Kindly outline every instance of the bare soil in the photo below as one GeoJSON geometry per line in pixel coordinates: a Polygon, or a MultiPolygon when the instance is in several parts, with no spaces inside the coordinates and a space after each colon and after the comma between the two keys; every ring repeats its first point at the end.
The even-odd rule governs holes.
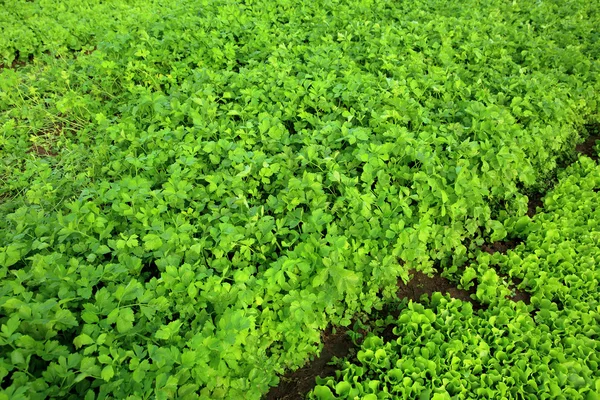
{"type": "Polygon", "coordinates": [[[585,127],[589,134],[588,138],[583,143],[576,145],[576,151],[581,154],[585,155],[593,159],[598,162],[599,158],[598,154],[594,148],[597,141],[600,141],[600,123],[596,124],[590,124],[585,127]]]}
{"type": "Polygon", "coordinates": [[[30,153],[34,153],[39,156],[45,157],[48,156],[53,157],[57,155],[57,153],[45,147],[35,144],[33,144],[28,152],[30,153]]]}
{"type": "Polygon", "coordinates": [[[503,254],[506,254],[508,250],[511,250],[517,247],[523,241],[519,239],[511,239],[504,241],[497,241],[490,244],[486,244],[482,245],[481,250],[490,254],[495,254],[493,253],[499,252],[503,254]]]}
{"type": "Polygon", "coordinates": [[[401,281],[398,282],[398,297],[401,299],[406,298],[415,302],[420,302],[420,298],[424,295],[430,296],[435,292],[440,292],[444,294],[448,294],[452,297],[464,301],[472,303],[475,309],[483,308],[480,304],[471,298],[471,294],[475,294],[475,289],[465,290],[457,288],[456,285],[447,279],[438,275],[430,277],[423,273],[417,271],[412,273],[413,275],[412,279],[406,284],[401,281]]]}
{"type": "Polygon", "coordinates": [[[335,365],[328,365],[333,357],[343,358],[348,356],[351,350],[355,347],[349,336],[346,334],[347,328],[336,328],[335,334],[330,327],[322,334],[323,348],[320,355],[303,367],[293,372],[290,372],[280,378],[280,382],[278,386],[272,388],[264,397],[265,400],[274,400],[278,399],[289,400],[295,400],[304,399],[307,393],[311,391],[316,385],[315,379],[319,376],[322,377],[333,376],[337,368],[335,365]]]}

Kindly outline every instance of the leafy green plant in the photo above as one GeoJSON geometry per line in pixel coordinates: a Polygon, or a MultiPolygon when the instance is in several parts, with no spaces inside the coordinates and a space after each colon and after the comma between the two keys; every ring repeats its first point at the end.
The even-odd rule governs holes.
{"type": "Polygon", "coordinates": [[[364,1],[234,2],[223,0],[73,2],[6,0],[0,13],[3,33],[0,38],[0,221],[0,302],[2,395],[9,398],[83,397],[148,398],[260,398],[286,369],[299,367],[320,349],[320,331],[330,324],[348,325],[356,312],[370,312],[392,297],[397,280],[411,269],[430,271],[435,262],[465,258],[467,236],[503,238],[510,217],[525,215],[526,199],[520,190],[544,178],[577,135],[577,127],[598,113],[597,5],[593,2],[551,3],[490,1],[449,4],[436,0],[397,3],[364,1]]]}
{"type": "Polygon", "coordinates": [[[525,397],[548,398],[595,398],[599,396],[596,341],[581,336],[571,336],[549,326],[536,324],[524,303],[506,302],[475,314],[471,304],[443,297],[440,293],[435,293],[422,304],[410,302],[406,304],[393,327],[397,338],[386,343],[382,338],[373,335],[365,339],[355,363],[346,361],[335,377],[317,378],[318,384],[308,397],[312,399],[399,398],[403,399],[418,398],[440,399],[463,398],[521,398],[525,397]],[[577,346],[577,352],[573,351],[572,345],[577,346]]]}

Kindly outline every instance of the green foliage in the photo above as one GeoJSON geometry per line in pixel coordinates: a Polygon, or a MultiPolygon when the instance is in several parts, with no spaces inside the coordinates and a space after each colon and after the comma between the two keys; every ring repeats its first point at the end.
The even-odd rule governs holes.
{"type": "Polygon", "coordinates": [[[592,399],[600,395],[598,361],[598,341],[581,335],[573,336],[553,326],[536,323],[525,304],[509,302],[475,313],[471,304],[444,297],[436,292],[424,305],[411,302],[400,313],[393,330],[398,339],[387,342],[377,336],[367,336],[357,355],[357,363],[346,361],[333,378],[317,379],[319,383],[309,395],[309,399],[438,399],[503,398],[592,399]]]}
{"type": "Polygon", "coordinates": [[[453,4],[435,0],[407,2],[369,1],[245,1],[216,0],[152,1],[45,1],[5,0],[0,15],[3,33],[0,37],[0,222],[0,341],[1,398],[198,398],[259,398],[286,368],[296,368],[318,351],[321,330],[329,323],[348,325],[352,315],[381,306],[380,290],[389,298],[398,278],[412,268],[429,271],[435,262],[465,257],[464,238],[477,235],[503,239],[509,218],[525,214],[526,199],[519,189],[533,185],[555,167],[556,159],[577,140],[577,128],[598,112],[598,7],[594,2],[470,1],[453,4]]]}
{"type": "Polygon", "coordinates": [[[519,287],[531,293],[532,305],[539,310],[535,320],[553,327],[560,327],[568,332],[590,335],[599,329],[590,324],[590,318],[597,318],[600,296],[597,289],[597,284],[600,280],[600,209],[598,205],[600,201],[600,167],[588,157],[581,157],[578,161],[562,173],[558,185],[544,199],[544,212],[535,215],[526,225],[512,219],[507,220],[507,227],[526,240],[513,251],[509,251],[506,255],[480,256],[487,259],[503,272],[522,281],[519,287]]]}
{"type": "Polygon", "coordinates": [[[318,380],[319,384],[309,395],[312,399],[363,398],[367,395],[375,395],[379,398],[520,398],[595,399],[600,396],[600,339],[600,292],[596,289],[600,278],[600,209],[600,167],[587,157],[583,157],[561,174],[558,185],[544,198],[544,211],[532,217],[513,217],[506,221],[506,230],[510,235],[524,239],[523,243],[506,254],[480,252],[476,261],[464,269],[460,283],[468,288],[477,280],[477,291],[473,297],[490,308],[474,313],[471,304],[445,298],[436,292],[430,299],[424,298],[424,304],[405,302],[393,330],[398,339],[387,342],[375,335],[366,338],[357,356],[358,363],[345,361],[334,377],[318,380]],[[531,305],[506,299],[511,293],[505,280],[498,275],[496,269],[521,280],[519,288],[531,293],[531,305]]]}

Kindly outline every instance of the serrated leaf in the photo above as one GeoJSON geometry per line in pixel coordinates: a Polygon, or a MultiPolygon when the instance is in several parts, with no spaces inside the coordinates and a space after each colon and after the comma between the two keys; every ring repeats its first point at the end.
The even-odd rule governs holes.
{"type": "Polygon", "coordinates": [[[159,249],[162,245],[163,243],[161,239],[158,235],[153,234],[149,234],[143,237],[144,244],[144,249],[148,251],[151,251],[159,249]]]}
{"type": "Polygon", "coordinates": [[[89,335],[85,334],[80,334],[80,335],[76,337],[73,341],[74,344],[76,348],[80,348],[85,345],[94,344],[95,342],[89,335]]]}
{"type": "Polygon", "coordinates": [[[329,271],[325,268],[324,268],[316,274],[312,281],[312,287],[315,288],[323,285],[327,280],[329,276],[329,271]]]}
{"type": "Polygon", "coordinates": [[[108,381],[110,381],[114,376],[115,375],[113,367],[110,365],[106,365],[102,370],[101,376],[103,380],[108,381]]]}
{"type": "Polygon", "coordinates": [[[118,317],[116,321],[117,329],[118,333],[123,333],[128,331],[133,328],[133,323],[135,319],[133,310],[130,308],[121,308],[118,317]]]}
{"type": "Polygon", "coordinates": [[[100,321],[99,320],[98,316],[94,313],[88,310],[86,310],[81,313],[81,317],[86,323],[91,324],[97,323],[100,321]]]}

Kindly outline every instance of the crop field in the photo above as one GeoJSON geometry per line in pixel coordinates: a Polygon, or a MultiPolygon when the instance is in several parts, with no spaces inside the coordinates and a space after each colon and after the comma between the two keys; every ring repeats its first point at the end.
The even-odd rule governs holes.
{"type": "Polygon", "coordinates": [[[600,0],[144,0],[0,0],[0,400],[43,399],[432,399],[600,399],[600,0]]]}

